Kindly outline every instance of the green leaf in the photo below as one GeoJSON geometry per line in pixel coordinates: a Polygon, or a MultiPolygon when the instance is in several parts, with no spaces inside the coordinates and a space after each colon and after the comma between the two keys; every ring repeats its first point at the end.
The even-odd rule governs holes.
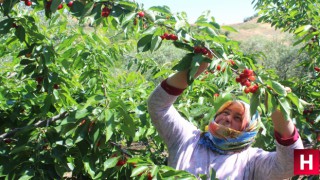
{"type": "Polygon", "coordinates": [[[114,157],[107,159],[104,163],[103,169],[104,171],[110,168],[111,168],[115,167],[120,157],[121,156],[117,157],[114,157]]]}
{"type": "Polygon", "coordinates": [[[136,136],[135,135],[136,127],[134,123],[133,119],[124,108],[124,105],[121,105],[123,106],[118,108],[119,110],[120,116],[124,117],[123,118],[123,129],[122,129],[124,133],[132,137],[136,136]]]}
{"type": "Polygon", "coordinates": [[[188,54],[187,54],[180,60],[178,64],[173,67],[172,70],[182,71],[185,70],[189,69],[191,65],[193,56],[194,56],[194,53],[190,53],[188,54]]]}
{"type": "Polygon", "coordinates": [[[303,25],[305,26],[301,26],[294,31],[295,34],[299,33],[303,31],[307,31],[313,26],[311,25],[303,25]]]}
{"type": "Polygon", "coordinates": [[[135,2],[125,1],[118,1],[120,2],[116,2],[118,3],[125,7],[125,9],[129,9],[133,10],[137,8],[137,4],[135,2]]]}
{"type": "Polygon", "coordinates": [[[149,10],[157,11],[158,12],[162,13],[166,16],[170,15],[168,16],[171,16],[172,13],[171,12],[169,7],[167,6],[152,6],[154,7],[150,7],[149,10]]]}
{"type": "Polygon", "coordinates": [[[136,15],[136,12],[132,12],[130,13],[125,15],[125,16],[121,23],[122,25],[126,25],[126,24],[134,19],[136,15]]]}
{"type": "Polygon", "coordinates": [[[159,166],[156,165],[155,164],[151,170],[151,176],[154,177],[156,176],[159,171],[159,166]]]}
{"type": "Polygon", "coordinates": [[[300,101],[299,102],[299,97],[296,95],[292,93],[289,93],[287,97],[288,97],[291,101],[297,108],[299,113],[301,114],[303,112],[304,108],[300,101]]]}
{"type": "Polygon", "coordinates": [[[112,111],[107,109],[104,112],[104,117],[106,122],[106,126],[105,130],[106,140],[105,140],[107,143],[112,136],[113,134],[114,124],[113,126],[114,120],[114,115],[112,111]]]}
{"type": "Polygon", "coordinates": [[[279,83],[275,81],[271,81],[271,84],[270,85],[273,90],[278,94],[282,96],[286,96],[287,94],[286,90],[285,90],[284,86],[279,83]]]}
{"type": "Polygon", "coordinates": [[[317,92],[313,91],[312,90],[311,95],[316,97],[320,97],[320,92],[317,92]]]}
{"type": "Polygon", "coordinates": [[[201,21],[197,21],[196,24],[198,26],[206,27],[212,30],[213,32],[215,28],[216,30],[216,28],[213,24],[206,22],[201,21]]]}
{"type": "Polygon", "coordinates": [[[224,94],[222,94],[219,96],[218,97],[213,103],[213,105],[216,112],[224,103],[225,103],[229,101],[232,101],[233,99],[233,98],[232,94],[228,93],[224,94]]]}
{"type": "Polygon", "coordinates": [[[192,83],[194,80],[194,76],[195,76],[197,72],[199,67],[200,67],[200,63],[202,62],[203,58],[203,56],[199,54],[197,54],[193,56],[189,72],[188,73],[188,77],[187,82],[188,80],[188,85],[192,84],[192,83]]]}
{"type": "Polygon", "coordinates": [[[186,43],[184,43],[179,41],[175,41],[172,43],[176,46],[175,47],[185,50],[192,52],[193,51],[193,47],[186,43]]]}
{"type": "Polygon", "coordinates": [[[70,8],[70,12],[71,12],[73,16],[80,17],[82,14],[82,10],[84,9],[84,5],[79,1],[74,1],[72,7],[70,8]]]}
{"type": "Polygon", "coordinates": [[[56,11],[58,7],[62,2],[62,0],[52,0],[51,3],[50,10],[52,13],[56,12],[56,11]]]}
{"type": "Polygon", "coordinates": [[[156,26],[153,26],[149,27],[145,32],[144,30],[143,35],[152,34],[153,34],[160,28],[154,27],[156,26]]]}
{"type": "Polygon", "coordinates": [[[283,114],[283,116],[284,116],[286,120],[291,120],[290,113],[291,115],[291,108],[290,104],[286,98],[284,97],[280,97],[279,99],[280,109],[283,114]]]}
{"type": "Polygon", "coordinates": [[[28,180],[34,178],[34,176],[32,175],[26,175],[28,174],[22,176],[17,180],[28,180]]]}
{"type": "Polygon", "coordinates": [[[80,23],[81,22],[83,22],[83,19],[87,16],[89,15],[92,10],[94,6],[94,2],[90,2],[86,4],[83,9],[81,13],[80,23]]]}
{"type": "Polygon", "coordinates": [[[148,166],[139,166],[135,168],[132,170],[132,173],[130,177],[133,177],[139,175],[139,174],[145,172],[148,168],[149,170],[148,166]]]}
{"type": "Polygon", "coordinates": [[[0,34],[7,34],[12,27],[14,20],[15,19],[10,18],[8,19],[6,19],[0,22],[0,34]]]}
{"type": "Polygon", "coordinates": [[[221,28],[227,31],[232,32],[238,32],[236,29],[230,26],[221,26],[221,28]]]}
{"type": "Polygon", "coordinates": [[[253,116],[256,112],[260,102],[259,97],[259,93],[253,93],[253,94],[250,100],[250,116],[253,116]]]}
{"type": "Polygon", "coordinates": [[[12,149],[10,153],[10,154],[14,155],[12,154],[23,153],[21,152],[26,153],[26,151],[28,151],[32,149],[30,146],[23,145],[21,146],[17,146],[12,149]]]}
{"type": "Polygon", "coordinates": [[[23,58],[20,62],[20,65],[26,65],[36,62],[34,60],[24,59],[23,58]]]}
{"type": "Polygon", "coordinates": [[[151,49],[150,47],[151,52],[155,51],[160,48],[162,43],[162,39],[158,36],[154,36],[152,39],[151,44],[151,49]]]}
{"type": "Polygon", "coordinates": [[[25,74],[29,74],[33,72],[35,70],[36,66],[37,65],[31,64],[29,65],[28,65],[23,69],[23,73],[25,74]]]}
{"type": "Polygon", "coordinates": [[[271,96],[271,102],[270,100],[271,104],[271,108],[270,106],[271,110],[271,112],[273,112],[277,109],[278,105],[278,101],[276,97],[275,96],[271,96]]]}
{"type": "Polygon", "coordinates": [[[82,110],[77,110],[75,116],[76,119],[80,119],[88,115],[89,113],[87,109],[80,109],[82,110]]]}
{"type": "Polygon", "coordinates": [[[151,46],[151,43],[153,35],[151,34],[149,35],[147,35],[143,37],[138,41],[137,46],[138,52],[144,52],[150,50],[151,46]]]}
{"type": "Polygon", "coordinates": [[[57,51],[63,50],[68,47],[68,48],[71,47],[72,43],[74,42],[77,37],[79,37],[79,36],[78,34],[75,34],[71,35],[67,37],[59,44],[58,43],[57,51]]]}
{"type": "Polygon", "coordinates": [[[83,160],[84,168],[87,173],[92,177],[90,178],[94,178],[95,174],[94,167],[95,166],[91,165],[90,158],[86,156],[83,158],[83,160]]]}
{"type": "Polygon", "coordinates": [[[16,29],[15,34],[18,38],[20,42],[24,42],[25,40],[25,30],[22,26],[18,26],[16,29]]]}

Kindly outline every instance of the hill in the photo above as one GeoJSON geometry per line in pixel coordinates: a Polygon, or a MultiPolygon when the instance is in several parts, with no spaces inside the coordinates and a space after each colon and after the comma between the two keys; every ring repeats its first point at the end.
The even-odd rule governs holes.
{"type": "Polygon", "coordinates": [[[286,32],[282,32],[281,30],[277,29],[277,30],[269,24],[267,23],[259,23],[257,22],[258,18],[255,18],[251,20],[243,23],[232,24],[228,25],[238,30],[238,33],[230,33],[229,36],[231,39],[236,40],[241,42],[244,41],[254,38],[261,37],[273,41],[271,40],[280,39],[284,39],[284,40],[291,36],[290,34],[286,32]]]}

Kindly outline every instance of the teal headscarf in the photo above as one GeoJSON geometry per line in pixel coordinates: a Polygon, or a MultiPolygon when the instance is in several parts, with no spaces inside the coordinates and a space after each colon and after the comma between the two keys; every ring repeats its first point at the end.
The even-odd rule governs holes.
{"type": "Polygon", "coordinates": [[[244,114],[243,121],[246,121],[246,127],[241,131],[234,130],[232,129],[216,123],[214,119],[209,125],[209,131],[204,133],[199,140],[199,144],[203,145],[215,152],[222,154],[231,154],[242,151],[247,148],[253,143],[256,136],[258,132],[260,125],[260,117],[258,111],[250,118],[250,105],[242,101],[229,101],[224,104],[219,109],[216,114],[220,113],[226,108],[234,102],[239,102],[243,105],[245,110],[244,114]]]}

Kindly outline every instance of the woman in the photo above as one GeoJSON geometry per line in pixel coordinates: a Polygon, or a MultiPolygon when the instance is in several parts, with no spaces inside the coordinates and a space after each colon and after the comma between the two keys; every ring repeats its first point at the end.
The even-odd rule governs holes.
{"type": "MultiPolygon", "coordinates": [[[[217,112],[215,118],[209,125],[209,132],[203,133],[192,124],[183,118],[172,105],[187,86],[187,71],[180,71],[162,82],[154,91],[151,95],[148,101],[148,109],[153,123],[161,137],[167,145],[169,153],[168,165],[180,170],[185,170],[197,176],[200,174],[206,174],[209,179],[212,168],[216,173],[216,178],[221,179],[281,179],[288,178],[293,176],[293,149],[303,149],[303,144],[295,127],[291,120],[286,120],[279,110],[275,111],[271,116],[274,127],[276,142],[276,152],[268,152],[258,148],[251,147],[258,130],[260,118],[258,113],[250,117],[249,105],[241,101],[228,102],[221,106],[217,112]]],[[[200,74],[208,67],[208,63],[202,63],[197,72],[195,78],[200,74]]]]}

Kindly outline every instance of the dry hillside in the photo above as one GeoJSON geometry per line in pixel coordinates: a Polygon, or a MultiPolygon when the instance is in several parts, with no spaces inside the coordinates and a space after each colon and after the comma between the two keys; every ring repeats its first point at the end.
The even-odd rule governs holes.
{"type": "Polygon", "coordinates": [[[291,35],[288,33],[282,32],[281,30],[277,29],[277,30],[269,24],[267,23],[258,23],[257,20],[259,18],[255,18],[251,20],[243,23],[233,24],[227,26],[231,26],[237,30],[238,30],[238,33],[230,33],[229,36],[232,39],[239,41],[244,41],[248,39],[260,36],[264,37],[270,40],[279,39],[284,39],[291,35]]]}

